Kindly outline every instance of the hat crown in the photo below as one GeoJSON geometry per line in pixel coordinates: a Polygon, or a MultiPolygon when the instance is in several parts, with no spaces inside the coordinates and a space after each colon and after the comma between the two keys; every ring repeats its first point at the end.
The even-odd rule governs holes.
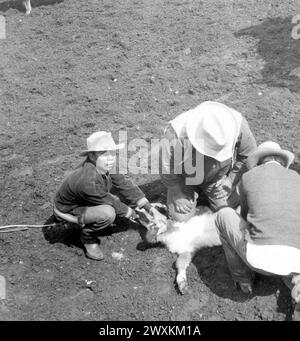
{"type": "Polygon", "coordinates": [[[105,151],[114,151],[118,149],[120,149],[124,147],[123,143],[117,145],[114,141],[112,136],[110,132],[101,131],[91,134],[87,139],[87,150],[81,153],[80,152],[80,156],[85,156],[88,152],[105,151]]]}
{"type": "Polygon", "coordinates": [[[285,167],[288,168],[293,163],[294,159],[294,154],[291,152],[287,150],[282,149],[278,143],[271,141],[267,141],[260,144],[255,151],[254,151],[248,156],[247,163],[247,169],[251,169],[259,164],[260,160],[261,160],[265,157],[270,156],[277,156],[281,157],[284,161],[285,163],[285,167]]]}
{"type": "Polygon", "coordinates": [[[270,149],[281,150],[281,148],[279,144],[275,142],[271,141],[266,141],[262,143],[257,147],[260,149],[266,149],[264,148],[270,149]]]}
{"type": "Polygon", "coordinates": [[[234,146],[239,134],[242,117],[240,113],[232,109],[221,103],[208,101],[201,104],[196,108],[190,112],[186,122],[186,132],[189,139],[192,144],[201,154],[209,156],[221,162],[232,157],[234,146]]]}
{"type": "Polygon", "coordinates": [[[221,116],[217,113],[211,113],[211,114],[204,115],[202,127],[203,125],[203,140],[204,138],[206,144],[213,150],[221,150],[231,138],[229,131],[224,129],[224,125],[222,123],[224,120],[224,115],[223,117],[221,116]]]}
{"type": "Polygon", "coordinates": [[[95,151],[99,150],[100,147],[101,149],[106,147],[115,145],[115,144],[111,135],[111,133],[103,131],[99,131],[92,134],[87,138],[87,144],[88,150],[91,150],[91,152],[94,148],[95,151]]]}

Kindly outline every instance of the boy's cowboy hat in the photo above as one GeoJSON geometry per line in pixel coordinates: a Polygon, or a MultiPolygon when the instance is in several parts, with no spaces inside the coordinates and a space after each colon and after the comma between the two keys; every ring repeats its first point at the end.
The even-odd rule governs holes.
{"type": "Polygon", "coordinates": [[[111,133],[103,131],[99,131],[92,134],[87,138],[87,150],[80,153],[79,156],[86,156],[89,152],[106,151],[113,151],[124,148],[124,143],[116,145],[111,135],[111,133]]]}
{"type": "Polygon", "coordinates": [[[285,164],[286,168],[290,168],[288,167],[293,163],[294,159],[294,154],[287,150],[285,150],[281,149],[280,145],[275,142],[271,141],[266,141],[258,146],[256,150],[249,155],[247,161],[247,167],[248,169],[252,169],[254,167],[259,163],[261,159],[267,156],[280,156],[285,162],[285,164]]]}
{"type": "Polygon", "coordinates": [[[241,114],[223,104],[216,102],[208,101],[199,105],[198,107],[191,111],[186,121],[186,130],[187,136],[192,144],[198,152],[213,158],[221,162],[233,157],[234,148],[238,135],[239,135],[242,118],[241,114]]]}

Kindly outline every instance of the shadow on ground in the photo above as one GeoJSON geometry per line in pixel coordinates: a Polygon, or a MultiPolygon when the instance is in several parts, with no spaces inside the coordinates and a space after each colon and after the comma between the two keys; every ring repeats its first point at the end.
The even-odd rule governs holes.
{"type": "MultiPolygon", "coordinates": [[[[9,10],[10,9],[16,9],[21,12],[24,12],[25,14],[25,7],[22,0],[9,0],[0,3],[0,12],[5,12],[9,10]]],[[[56,3],[60,3],[64,1],[65,0],[31,0],[31,2],[32,8],[42,6],[52,5],[56,3]]]]}
{"type": "Polygon", "coordinates": [[[68,246],[75,245],[73,246],[81,247],[80,238],[80,226],[76,224],[68,223],[61,222],[56,219],[54,215],[52,215],[46,220],[44,224],[46,225],[55,224],[49,227],[44,227],[42,231],[45,239],[51,244],[62,243],[68,246]]]}
{"type": "Polygon", "coordinates": [[[277,312],[285,314],[285,320],[290,321],[292,318],[292,304],[289,289],[282,283],[280,276],[266,276],[256,273],[254,282],[252,295],[247,296],[239,290],[237,290],[231,277],[228,269],[222,247],[215,247],[200,250],[193,259],[193,263],[196,267],[199,275],[199,279],[215,294],[219,297],[226,298],[238,302],[245,302],[251,298],[257,296],[264,296],[277,295],[277,312]]]}
{"type": "Polygon", "coordinates": [[[292,23],[292,16],[284,18],[278,17],[269,19],[257,25],[243,29],[235,33],[235,37],[251,36],[258,40],[257,52],[266,64],[261,72],[263,78],[263,82],[269,86],[278,87],[287,87],[291,91],[296,92],[300,92],[300,39],[294,39],[292,33],[296,25],[292,23]]]}

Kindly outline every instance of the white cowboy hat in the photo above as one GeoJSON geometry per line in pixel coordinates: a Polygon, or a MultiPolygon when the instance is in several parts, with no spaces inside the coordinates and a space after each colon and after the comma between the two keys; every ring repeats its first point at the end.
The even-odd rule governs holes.
{"type": "Polygon", "coordinates": [[[111,133],[103,131],[99,131],[92,134],[87,138],[87,150],[80,153],[79,156],[86,156],[88,152],[101,151],[113,151],[124,148],[124,143],[116,145],[111,135],[111,133]]]}
{"type": "Polygon", "coordinates": [[[267,156],[280,156],[285,161],[286,167],[287,169],[293,163],[294,159],[294,154],[287,150],[285,150],[281,149],[280,145],[275,142],[271,141],[266,141],[258,146],[256,150],[249,155],[247,161],[247,169],[251,169],[257,165],[261,159],[267,156]]]}
{"type": "Polygon", "coordinates": [[[202,154],[213,158],[221,162],[226,160],[232,158],[235,144],[239,135],[241,122],[242,118],[241,114],[223,104],[216,102],[207,101],[199,105],[198,107],[191,111],[186,121],[186,130],[187,136],[196,150],[202,154]]]}

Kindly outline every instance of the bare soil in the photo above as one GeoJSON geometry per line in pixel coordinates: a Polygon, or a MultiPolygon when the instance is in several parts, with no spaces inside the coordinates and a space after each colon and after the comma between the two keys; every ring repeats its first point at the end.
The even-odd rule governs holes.
{"type": "MultiPolygon", "coordinates": [[[[67,172],[80,162],[79,153],[85,146],[87,136],[96,130],[110,130],[118,140],[118,130],[127,130],[129,140],[140,137],[146,139],[159,138],[167,121],[206,100],[217,100],[239,110],[247,119],[259,143],[271,138],[296,154],[295,170],[300,172],[300,135],[299,131],[300,91],[300,41],[292,38],[292,17],[300,13],[300,2],[289,0],[151,0],[92,0],[78,1],[32,0],[33,13],[26,17],[18,1],[0,1],[0,15],[5,17],[7,38],[0,40],[0,224],[39,224],[51,220],[53,196],[67,172]]],[[[7,298],[0,301],[0,320],[94,320],[129,321],[146,320],[174,321],[291,320],[291,305],[289,293],[278,277],[258,277],[253,294],[249,298],[235,290],[227,268],[222,248],[205,249],[196,254],[188,272],[191,293],[181,296],[175,286],[174,256],[163,247],[146,247],[143,227],[127,224],[113,227],[102,234],[101,245],[106,257],[101,263],[87,259],[77,239],[77,228],[57,234],[45,229],[37,229],[0,235],[0,274],[7,279],[7,298]]],[[[165,191],[157,175],[132,175],[151,200],[165,202],[165,191]]]]}

